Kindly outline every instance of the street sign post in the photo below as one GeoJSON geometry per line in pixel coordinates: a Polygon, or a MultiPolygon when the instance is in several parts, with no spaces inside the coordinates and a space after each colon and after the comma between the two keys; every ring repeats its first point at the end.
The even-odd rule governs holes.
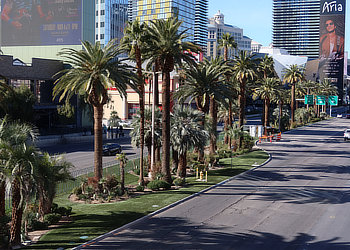
{"type": "Polygon", "coordinates": [[[313,105],[314,103],[314,96],[312,95],[305,95],[305,104],[308,105],[313,105]]]}
{"type": "Polygon", "coordinates": [[[326,105],[326,96],[316,96],[316,105],[326,105]]]}

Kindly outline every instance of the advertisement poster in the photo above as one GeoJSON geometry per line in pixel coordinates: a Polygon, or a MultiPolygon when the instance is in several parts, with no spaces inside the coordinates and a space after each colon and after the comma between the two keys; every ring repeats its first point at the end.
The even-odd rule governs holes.
{"type": "Polygon", "coordinates": [[[1,0],[1,46],[31,46],[54,45],[73,45],[80,44],[81,36],[82,14],[82,0],[1,0]]]}
{"type": "Polygon", "coordinates": [[[322,82],[325,78],[338,87],[338,92],[340,96],[343,96],[343,84],[344,62],[344,46],[345,24],[345,0],[327,1],[321,0],[320,19],[320,27],[319,58],[319,78],[322,82]]]}

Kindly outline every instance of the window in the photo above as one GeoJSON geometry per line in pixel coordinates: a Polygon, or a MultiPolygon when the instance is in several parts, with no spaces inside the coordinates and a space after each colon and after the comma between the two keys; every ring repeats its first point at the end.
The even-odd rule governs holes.
{"type": "Polygon", "coordinates": [[[101,15],[105,15],[105,10],[101,10],[101,15]]]}
{"type": "Polygon", "coordinates": [[[100,34],[100,39],[104,39],[104,34],[100,34]]]}
{"type": "Polygon", "coordinates": [[[98,34],[96,34],[96,40],[98,40],[98,34]]]}
{"type": "Polygon", "coordinates": [[[104,21],[103,23],[102,21],[100,24],[100,27],[104,27],[105,25],[104,21]]]}
{"type": "Polygon", "coordinates": [[[96,22],[96,28],[98,28],[98,22],[96,22]]]}
{"type": "Polygon", "coordinates": [[[96,16],[98,16],[98,11],[96,11],[96,16]]]}

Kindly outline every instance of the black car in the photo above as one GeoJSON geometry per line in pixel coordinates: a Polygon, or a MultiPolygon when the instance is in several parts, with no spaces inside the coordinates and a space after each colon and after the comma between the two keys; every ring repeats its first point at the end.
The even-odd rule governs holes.
{"type": "Polygon", "coordinates": [[[118,154],[122,152],[122,148],[121,145],[120,145],[116,143],[107,143],[103,145],[103,155],[109,155],[109,156],[114,154],[118,154]]]}

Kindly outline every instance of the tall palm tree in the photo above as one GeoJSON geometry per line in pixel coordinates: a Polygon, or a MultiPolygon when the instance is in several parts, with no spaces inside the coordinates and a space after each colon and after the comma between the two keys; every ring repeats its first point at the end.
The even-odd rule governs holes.
{"type": "MultiPolygon", "coordinates": [[[[145,108],[145,121],[144,125],[145,141],[145,146],[147,147],[148,151],[148,163],[151,164],[151,158],[152,136],[152,110],[149,108],[145,108]]],[[[140,115],[138,111],[138,114],[134,118],[132,123],[131,126],[133,128],[131,132],[130,131],[131,141],[132,145],[138,147],[140,146],[140,115]]],[[[160,147],[161,143],[160,139],[161,135],[161,129],[159,125],[160,123],[161,117],[161,113],[159,109],[155,109],[155,129],[154,131],[155,147],[160,147]]],[[[151,165],[148,166],[149,171],[153,170],[151,165]]],[[[156,173],[152,173],[152,177],[154,174],[156,173]]]]}
{"type": "Polygon", "coordinates": [[[185,53],[185,51],[199,52],[200,48],[192,43],[182,41],[188,36],[185,34],[186,30],[180,31],[179,28],[182,22],[181,22],[176,18],[170,18],[168,19],[158,19],[153,22],[152,20],[148,30],[150,37],[149,52],[152,53],[150,57],[155,58],[159,61],[160,68],[162,72],[162,152],[162,172],[164,175],[165,181],[172,183],[170,168],[170,74],[174,69],[175,65],[179,65],[181,69],[184,62],[193,65],[194,63],[193,56],[189,53],[185,53]]]}
{"type": "Polygon", "coordinates": [[[227,61],[228,61],[228,52],[230,48],[235,49],[237,49],[237,44],[234,39],[231,35],[230,33],[224,33],[220,39],[218,41],[218,48],[223,48],[224,50],[224,60],[227,61]]]}
{"type": "Polygon", "coordinates": [[[263,59],[260,62],[257,69],[258,71],[258,72],[262,73],[262,78],[266,78],[265,79],[269,77],[273,77],[275,72],[274,65],[274,63],[273,58],[267,55],[265,55],[263,59]]]}
{"type": "Polygon", "coordinates": [[[63,70],[57,74],[58,78],[55,82],[53,93],[54,97],[60,95],[60,102],[64,97],[68,100],[75,94],[81,93],[85,93],[87,97],[86,101],[93,106],[94,122],[94,172],[96,180],[100,180],[102,176],[102,128],[103,106],[107,103],[108,97],[107,90],[111,87],[116,87],[121,95],[125,97],[128,84],[135,88],[129,80],[134,77],[128,66],[124,64],[115,57],[121,52],[116,49],[116,41],[112,40],[103,48],[98,41],[95,45],[87,41],[82,41],[83,50],[77,50],[69,48],[65,48],[58,54],[64,58],[65,62],[72,65],[72,68],[63,70]]]}
{"type": "MultiPolygon", "coordinates": [[[[234,77],[239,83],[240,84],[239,103],[239,128],[243,129],[245,113],[245,101],[246,89],[246,85],[248,81],[252,81],[256,76],[255,70],[256,68],[256,63],[254,59],[253,60],[253,55],[246,51],[240,51],[239,55],[235,57],[233,69],[234,77]]],[[[238,147],[241,148],[243,140],[243,137],[240,137],[239,143],[238,147]]]]}
{"type": "Polygon", "coordinates": [[[254,93],[253,96],[261,97],[264,101],[264,125],[265,129],[264,134],[267,135],[267,131],[269,112],[270,104],[272,100],[276,99],[277,96],[279,96],[280,80],[277,78],[263,78],[265,79],[261,80],[260,85],[254,89],[254,93]]]}
{"type": "Polygon", "coordinates": [[[296,83],[301,81],[304,80],[304,75],[302,69],[298,65],[294,64],[292,65],[284,71],[284,75],[283,82],[291,84],[292,88],[291,89],[291,124],[293,124],[295,120],[295,113],[294,115],[295,109],[295,89],[296,83]]]}
{"type": "Polygon", "coordinates": [[[139,93],[140,121],[140,157],[140,169],[139,184],[144,186],[144,180],[143,174],[144,165],[143,167],[144,143],[145,138],[144,125],[145,120],[144,113],[144,88],[145,82],[143,77],[142,70],[143,55],[142,50],[145,49],[146,32],[147,26],[145,23],[140,24],[138,20],[132,21],[134,22],[129,22],[124,30],[124,36],[121,43],[121,47],[128,52],[130,58],[136,62],[137,80],[137,85],[139,93]]]}
{"type": "Polygon", "coordinates": [[[193,147],[200,147],[204,145],[208,138],[208,134],[204,129],[203,131],[199,121],[203,118],[200,112],[189,107],[183,107],[179,105],[175,107],[172,113],[171,120],[171,143],[173,148],[179,155],[179,163],[177,173],[177,177],[185,178],[186,174],[187,158],[186,159],[187,150],[193,147]]]}

